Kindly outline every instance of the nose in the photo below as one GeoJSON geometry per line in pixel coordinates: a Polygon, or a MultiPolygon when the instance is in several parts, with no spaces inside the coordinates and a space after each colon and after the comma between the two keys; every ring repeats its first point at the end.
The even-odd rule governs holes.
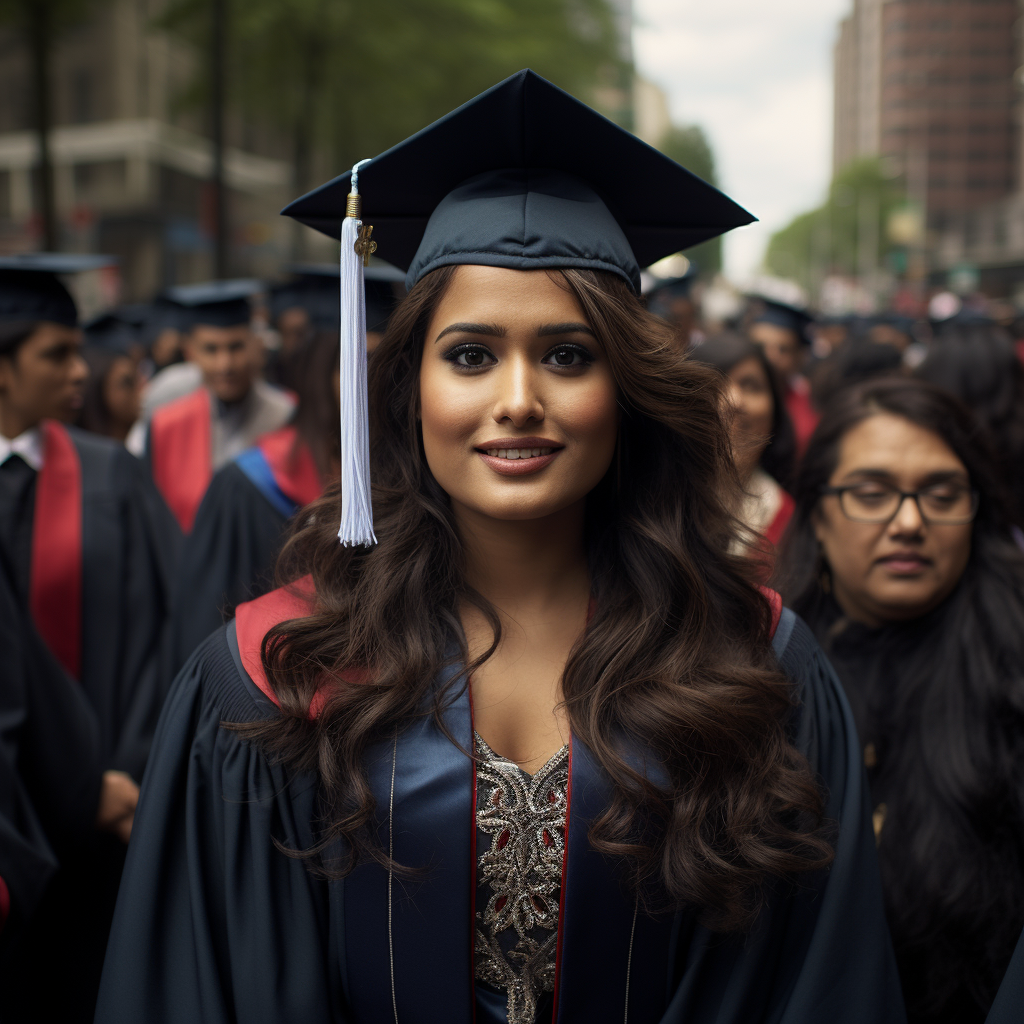
{"type": "Polygon", "coordinates": [[[514,357],[505,361],[502,372],[494,375],[493,379],[499,388],[492,414],[496,423],[507,422],[519,429],[532,421],[540,423],[544,418],[544,405],[538,392],[536,375],[527,359],[514,357]]]}
{"type": "Polygon", "coordinates": [[[917,502],[913,497],[904,497],[888,527],[891,536],[910,536],[920,534],[926,525],[917,502]]]}

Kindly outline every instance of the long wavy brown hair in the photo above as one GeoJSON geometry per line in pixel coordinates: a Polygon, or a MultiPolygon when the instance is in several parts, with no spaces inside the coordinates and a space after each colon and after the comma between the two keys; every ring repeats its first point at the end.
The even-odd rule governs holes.
{"type": "MultiPolygon", "coordinates": [[[[821,824],[823,801],[807,764],[786,737],[795,696],[772,656],[770,605],[751,580],[746,561],[727,553],[736,525],[728,511],[735,486],[717,372],[680,357],[669,326],[651,314],[617,276],[582,270],[548,272],[573,294],[606,353],[619,389],[622,421],[616,460],[588,499],[587,538],[595,611],[568,658],[563,677],[564,704],[575,738],[590,750],[612,782],[613,798],[589,831],[593,847],[621,862],[646,898],[695,910],[703,922],[723,931],[751,925],[769,878],[825,867],[832,855],[821,824]],[[626,755],[635,744],[655,753],[666,775],[660,784],[637,771],[626,755]]],[[[278,624],[263,640],[262,659],[282,714],[242,729],[295,769],[318,773],[325,810],[321,843],[303,853],[332,878],[343,875],[362,859],[389,860],[374,838],[375,804],[361,760],[367,746],[426,713],[441,725],[441,711],[500,642],[501,628],[495,609],[465,582],[463,549],[448,497],[433,478],[422,450],[418,417],[419,371],[426,329],[457,268],[449,266],[425,276],[398,307],[370,364],[371,452],[376,548],[346,549],[337,544],[338,493],[329,494],[302,513],[278,564],[281,583],[311,574],[317,594],[311,616],[278,624]],[[464,600],[483,610],[494,632],[494,644],[473,662],[458,614],[464,600]],[[435,683],[454,651],[466,669],[445,688],[435,683]],[[308,710],[327,678],[329,698],[314,719],[308,710]],[[347,853],[326,863],[324,852],[341,847],[347,853]]]]}

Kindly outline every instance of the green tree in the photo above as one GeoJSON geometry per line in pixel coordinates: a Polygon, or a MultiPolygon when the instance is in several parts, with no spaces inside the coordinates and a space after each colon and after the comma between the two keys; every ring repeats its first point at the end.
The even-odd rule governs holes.
{"type": "Polygon", "coordinates": [[[814,294],[828,273],[866,277],[874,273],[896,251],[886,231],[893,215],[906,205],[905,187],[900,178],[892,174],[885,161],[878,158],[866,158],[850,163],[833,178],[826,200],[820,207],[800,215],[771,237],[765,256],[765,265],[772,273],[795,280],[814,294]]]}
{"type": "Polygon", "coordinates": [[[54,45],[65,32],[81,23],[95,5],[95,0],[0,0],[0,24],[14,29],[26,43],[30,58],[31,89],[33,100],[33,127],[37,138],[38,156],[38,199],[44,249],[52,251],[59,247],[59,234],[54,193],[54,179],[50,137],[52,126],[51,67],[54,45]]]}
{"type": "MultiPolygon", "coordinates": [[[[335,172],[382,151],[507,75],[528,66],[575,94],[586,94],[603,76],[607,79],[621,72],[613,22],[606,0],[379,0],[375,4],[348,0],[223,0],[228,6],[228,105],[254,112],[290,136],[294,192],[298,195],[312,186],[316,155],[326,153],[335,172]]],[[[175,0],[161,23],[203,47],[208,32],[210,0],[175,0]]],[[[193,83],[192,98],[203,103],[210,93],[208,68],[193,83]]]]}
{"type": "MultiPolygon", "coordinates": [[[[684,128],[673,127],[662,140],[658,147],[663,153],[710,184],[717,186],[717,179],[714,156],[705,134],[698,125],[684,128]]],[[[711,276],[719,272],[722,264],[722,244],[720,238],[715,238],[686,251],[686,255],[696,263],[702,273],[711,276]]]]}

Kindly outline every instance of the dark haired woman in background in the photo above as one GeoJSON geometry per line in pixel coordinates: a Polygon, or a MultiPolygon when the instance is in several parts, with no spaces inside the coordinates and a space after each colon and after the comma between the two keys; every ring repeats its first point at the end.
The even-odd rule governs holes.
{"type": "Polygon", "coordinates": [[[256,444],[215,473],[183,549],[178,587],[171,615],[171,678],[200,643],[233,615],[235,606],[273,588],[274,564],[284,541],[287,525],[298,510],[321,495],[326,481],[338,480],[338,343],[336,331],[320,331],[290,358],[290,375],[299,397],[292,423],[259,439],[256,444]]]}
{"type": "Polygon", "coordinates": [[[137,362],[131,355],[106,348],[86,347],[81,351],[89,371],[77,425],[87,431],[119,441],[123,444],[140,414],[142,383],[137,362]]]}
{"type": "Polygon", "coordinates": [[[1024,516],[1024,370],[1011,338],[1003,329],[993,323],[948,324],[929,346],[927,356],[915,372],[917,376],[946,389],[964,402],[988,431],[999,462],[998,468],[1011,493],[1015,521],[1020,525],[1024,516]]]}
{"type": "Polygon", "coordinates": [[[1013,538],[986,438],[965,408],[941,389],[916,381],[886,379],[837,394],[827,409],[802,463],[795,491],[796,509],[782,564],[791,572],[783,593],[815,631],[843,681],[858,723],[870,776],[888,912],[911,1021],[923,1024],[968,1024],[983,1021],[1024,924],[1024,556],[1013,538]]]}
{"type": "Polygon", "coordinates": [[[691,359],[716,367],[726,378],[726,396],[730,407],[728,418],[732,451],[743,494],[737,514],[739,520],[756,538],[744,546],[748,550],[758,550],[761,536],[773,549],[781,540],[793,511],[793,501],[787,491],[794,469],[795,438],[777,375],[759,346],[738,334],[726,332],[710,338],[691,351],[691,359]]]}
{"type": "MultiPolygon", "coordinates": [[[[716,373],[678,355],[670,326],[643,309],[635,243],[649,262],[681,247],[705,203],[726,224],[749,220],[731,201],[529,71],[520,73],[361,169],[365,215],[398,226],[426,166],[437,190],[426,215],[405,223],[409,290],[368,366],[373,523],[340,532],[336,490],[301,512],[283,564],[294,584],[239,607],[235,621],[201,647],[174,684],[139,810],[96,1020],[136,1021],[546,1024],[549,1020],[648,1024],[858,1024],[904,1018],[887,937],[854,726],[832,673],[806,628],[755,586],[748,562],[732,555],[730,449],[716,373]],[[620,186],[624,167],[642,183],[613,214],[588,176],[620,186]],[[647,209],[659,210],[657,230],[645,234],[647,209]]],[[[347,175],[293,205],[291,212],[335,232],[352,181],[347,175]]],[[[357,321],[343,351],[358,358],[357,321]]],[[[351,216],[341,234],[355,244],[351,216]]]]}

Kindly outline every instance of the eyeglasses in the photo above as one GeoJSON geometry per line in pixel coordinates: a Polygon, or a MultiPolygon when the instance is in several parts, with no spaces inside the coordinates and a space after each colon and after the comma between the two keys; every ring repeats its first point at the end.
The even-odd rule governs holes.
{"type": "Polygon", "coordinates": [[[887,484],[875,482],[866,482],[848,486],[823,488],[821,493],[837,496],[843,513],[847,519],[855,522],[877,524],[889,523],[897,514],[908,497],[914,501],[924,522],[933,525],[964,525],[972,522],[978,512],[979,498],[978,492],[962,484],[941,483],[916,491],[906,492],[887,484]]]}

